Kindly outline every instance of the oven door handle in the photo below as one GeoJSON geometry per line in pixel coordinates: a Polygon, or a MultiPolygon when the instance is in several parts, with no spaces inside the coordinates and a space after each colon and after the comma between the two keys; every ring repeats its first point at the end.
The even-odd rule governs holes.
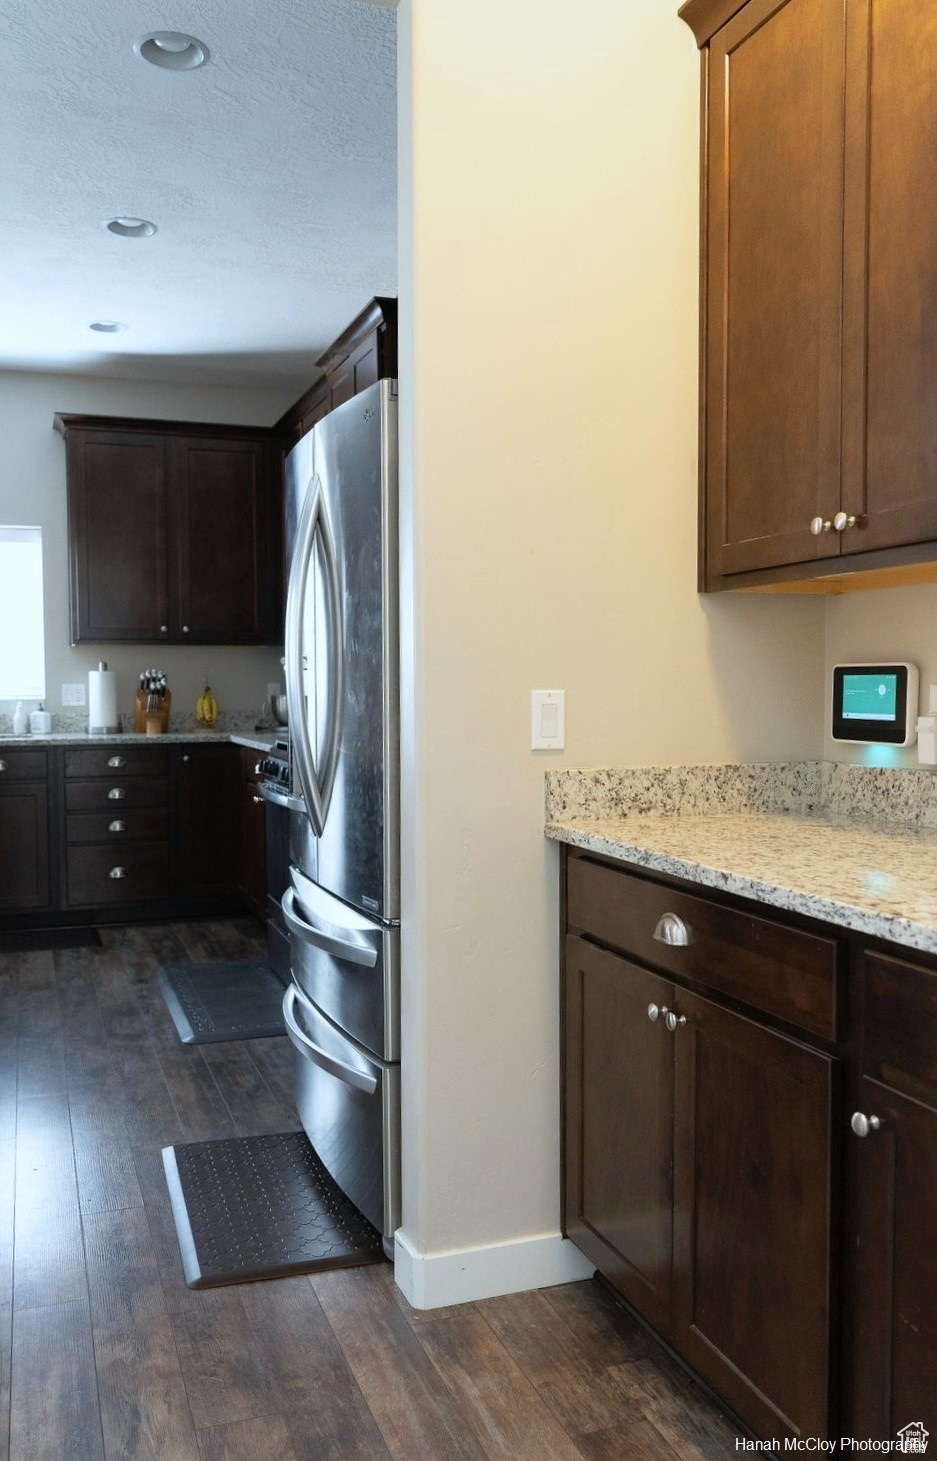
{"type": "Polygon", "coordinates": [[[295,936],[343,961],[371,968],[376,966],[378,958],[378,949],[355,940],[342,938],[339,934],[321,929],[301,918],[296,910],[294,888],[288,888],[282,897],[281,906],[286,925],[295,936]]]}
{"type": "Polygon", "coordinates": [[[301,998],[295,985],[291,985],[284,993],[282,1011],[289,1039],[298,1052],[313,1063],[346,1084],[357,1088],[371,1096],[378,1090],[376,1077],[347,1064],[324,1050],[318,1045],[300,1028],[294,1013],[295,1003],[301,998]]]}
{"type": "Polygon", "coordinates": [[[256,786],[257,793],[264,801],[276,806],[291,810],[305,811],[305,805],[302,799],[293,796],[275,783],[264,781],[257,781],[256,786]]]}

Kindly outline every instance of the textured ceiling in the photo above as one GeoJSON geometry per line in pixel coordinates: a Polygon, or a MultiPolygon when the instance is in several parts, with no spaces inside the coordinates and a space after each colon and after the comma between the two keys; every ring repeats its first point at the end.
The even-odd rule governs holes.
{"type": "Polygon", "coordinates": [[[309,384],[311,362],[374,294],[396,294],[395,207],[395,10],[355,0],[160,0],[156,9],[146,0],[0,0],[0,368],[63,370],[147,378],[309,384]],[[133,41],[159,28],[196,35],[209,47],[210,62],[196,71],[167,72],[135,57],[133,41]],[[160,231],[151,239],[115,238],[102,225],[107,218],[132,215],[153,220],[160,231]],[[100,337],[87,327],[100,318],[125,322],[126,333],[100,337]]]}

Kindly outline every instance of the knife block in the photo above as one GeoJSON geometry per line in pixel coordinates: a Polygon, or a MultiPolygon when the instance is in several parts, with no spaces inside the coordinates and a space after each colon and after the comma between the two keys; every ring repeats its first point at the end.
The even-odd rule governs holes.
{"type": "Polygon", "coordinates": [[[158,698],[156,711],[148,715],[147,710],[147,703],[150,697],[144,689],[138,689],[135,696],[134,715],[134,732],[139,733],[163,734],[168,731],[171,706],[171,691],[167,690],[158,698]],[[159,729],[152,729],[147,725],[148,720],[155,721],[159,729]]]}

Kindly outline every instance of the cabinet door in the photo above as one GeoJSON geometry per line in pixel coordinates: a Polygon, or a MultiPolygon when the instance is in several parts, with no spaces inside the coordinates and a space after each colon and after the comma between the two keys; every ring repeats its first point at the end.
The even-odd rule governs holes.
{"type": "Polygon", "coordinates": [[[843,507],[851,514],[865,514],[865,521],[842,532],[842,549],[847,553],[937,538],[937,273],[937,195],[933,186],[937,170],[937,18],[933,5],[914,0],[851,0],[847,8],[849,85],[846,139],[846,171],[843,507]]]}
{"type": "Polygon", "coordinates": [[[0,908],[11,912],[46,908],[49,904],[50,879],[49,874],[48,797],[46,784],[13,781],[0,786],[0,908]]]}
{"type": "Polygon", "coordinates": [[[706,330],[706,566],[710,576],[804,561],[838,552],[840,535],[831,530],[814,535],[809,526],[816,515],[829,522],[840,506],[840,339],[842,243],[842,134],[844,105],[843,0],[753,0],[713,38],[710,49],[706,330]]]}
{"type": "Polygon", "coordinates": [[[237,889],[242,860],[241,776],[238,747],[226,744],[209,746],[190,745],[181,750],[177,761],[176,796],[178,830],[177,838],[179,895],[195,899],[234,895],[237,889]]]}
{"type": "Polygon", "coordinates": [[[676,1123],[674,1193],[674,1342],[681,1353],[760,1437],[826,1436],[830,1413],[832,1171],[831,1118],[835,1061],[697,996],[677,990],[676,1010],[687,1022],[676,1030],[676,1123]]]}
{"type": "Polygon", "coordinates": [[[850,1133],[849,1142],[857,1196],[857,1222],[852,1241],[857,1255],[854,1330],[854,1389],[849,1423],[854,1434],[895,1441],[899,1429],[921,1421],[934,1438],[937,1433],[937,1407],[934,1400],[934,1381],[937,1374],[937,1231],[937,1111],[865,1077],[861,1082],[860,1109],[863,1115],[876,1117],[881,1124],[863,1140],[850,1133]]]}
{"type": "Polygon", "coordinates": [[[179,438],[172,443],[172,536],[175,546],[175,562],[178,636],[182,642],[262,643],[266,635],[266,621],[267,445],[261,442],[204,438],[179,438]]]}
{"type": "Polygon", "coordinates": [[[673,1041],[660,1020],[649,1021],[648,1006],[671,1004],[672,986],[652,973],[570,936],[566,941],[565,996],[565,1232],[648,1320],[665,1333],[670,1329],[670,1296],[672,1213],[671,1165],[673,1132],[673,1041]]]}
{"type": "Polygon", "coordinates": [[[72,430],[67,439],[70,599],[71,642],[166,641],[170,636],[169,613],[167,511],[167,470],[165,438],[127,433],[72,430]]]}

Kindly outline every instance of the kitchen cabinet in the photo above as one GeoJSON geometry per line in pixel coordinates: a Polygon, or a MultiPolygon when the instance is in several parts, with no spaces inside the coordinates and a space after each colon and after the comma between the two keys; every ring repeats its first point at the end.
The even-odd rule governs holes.
{"type": "Polygon", "coordinates": [[[47,908],[50,901],[49,821],[49,797],[47,777],[47,753],[43,751],[0,748],[0,911],[25,909],[40,910],[47,908]]]}
{"type": "Polygon", "coordinates": [[[277,642],[281,634],[276,605],[279,496],[271,473],[275,453],[268,432],[235,427],[57,414],[54,422],[66,441],[69,542],[70,629],[72,642],[250,643],[277,642]]]}
{"type": "Polygon", "coordinates": [[[188,898],[197,900],[235,896],[242,867],[241,765],[239,748],[229,744],[201,745],[187,744],[176,748],[178,837],[177,888],[188,898]]]}
{"type": "Polygon", "coordinates": [[[240,748],[240,793],[242,854],[238,884],[238,892],[249,909],[264,922],[266,918],[266,805],[258,793],[260,754],[255,750],[240,748]]]}
{"type": "Polygon", "coordinates": [[[837,1143],[834,1109],[840,1062],[830,1046],[839,1019],[837,941],[760,918],[576,855],[567,855],[564,989],[565,1231],[627,1299],[761,1437],[822,1436],[833,1422],[831,1351],[836,1296],[833,1251],[837,1143]]]}
{"type": "Polygon", "coordinates": [[[113,910],[168,901],[171,894],[170,785],[169,751],[162,747],[120,747],[106,743],[92,748],[64,750],[64,803],[62,820],[64,875],[64,908],[113,910]]]}
{"type": "Polygon", "coordinates": [[[864,958],[861,982],[862,1056],[848,1148],[853,1179],[848,1250],[857,1256],[848,1330],[852,1340],[847,1365],[849,1422],[853,1434],[884,1440],[895,1438],[900,1428],[920,1419],[933,1431],[933,1417],[922,1415],[922,1397],[930,1397],[937,1368],[937,1254],[933,1239],[937,1226],[937,971],[906,959],[871,952],[864,958]]]}
{"type": "Polygon", "coordinates": [[[327,413],[379,379],[397,377],[397,300],[378,296],[368,304],[342,333],[314,363],[322,376],[278,421],[273,429],[286,452],[327,413]]]}
{"type": "Polygon", "coordinates": [[[702,303],[701,589],[766,588],[799,582],[838,592],[843,574],[865,573],[868,584],[937,576],[937,445],[932,404],[937,365],[937,260],[932,245],[937,209],[931,184],[937,162],[937,31],[929,8],[907,0],[761,0],[688,0],[681,11],[702,45],[705,126],[702,303]]]}

